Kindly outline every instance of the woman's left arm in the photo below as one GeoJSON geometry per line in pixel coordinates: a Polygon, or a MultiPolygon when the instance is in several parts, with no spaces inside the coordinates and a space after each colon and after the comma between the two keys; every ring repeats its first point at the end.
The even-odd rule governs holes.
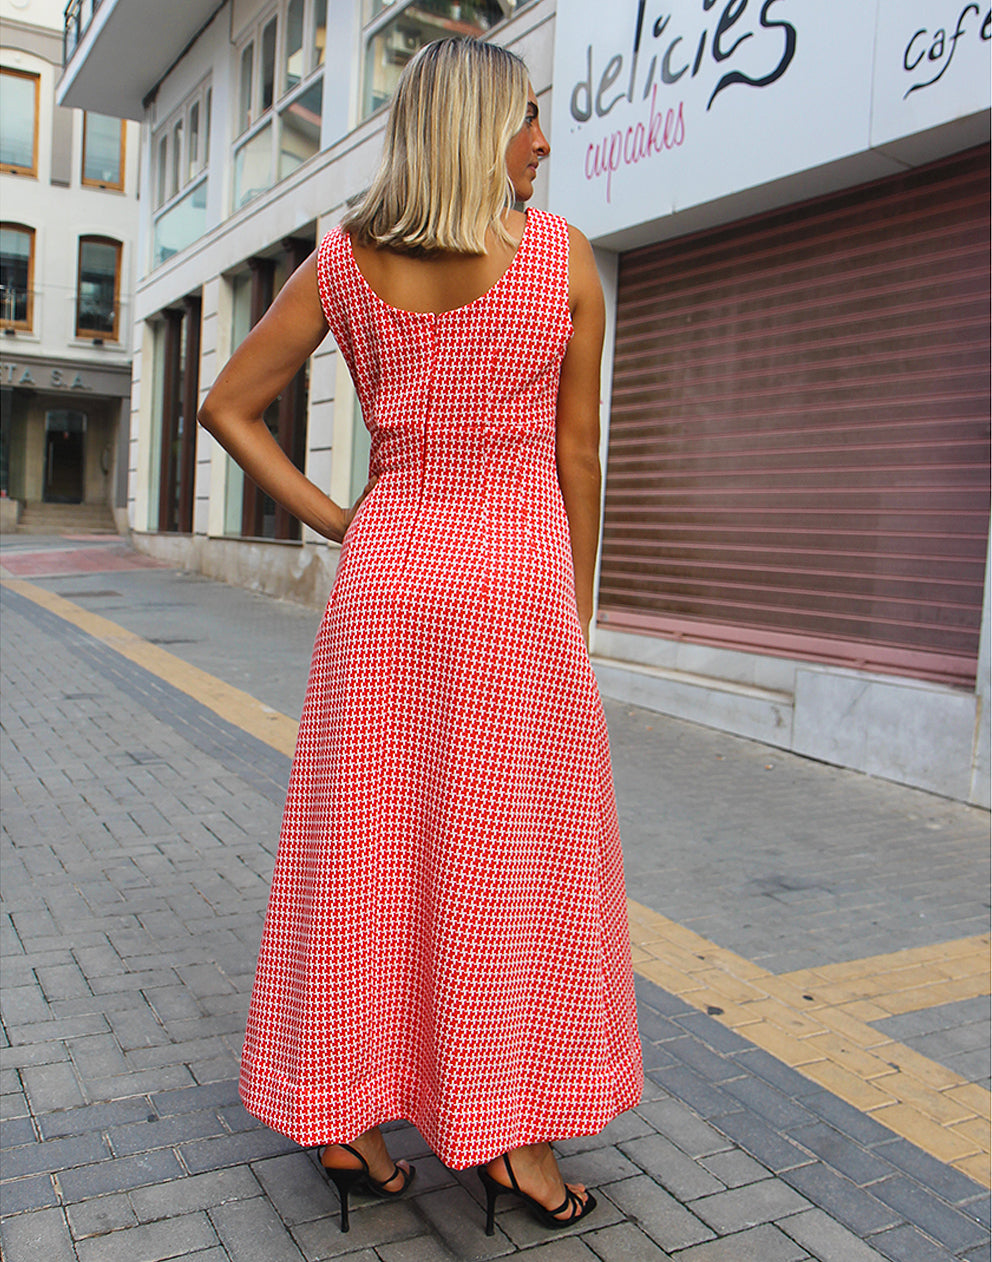
{"type": "Polygon", "coordinates": [[[340,542],[356,505],[347,510],[336,504],[292,463],[271,434],[263,418],[266,408],[281,392],[329,332],[317,289],[316,255],[312,255],[292,275],[262,319],[258,322],[221,372],[198,413],[198,419],[266,493],[323,536],[340,542]]]}
{"type": "Polygon", "coordinates": [[[561,369],[556,422],[556,458],[558,478],[569,523],[578,613],[587,645],[593,606],[594,576],[599,537],[601,476],[599,453],[600,374],[605,322],[604,299],[591,247],[582,233],[569,225],[569,297],[573,331],[561,369]]]}

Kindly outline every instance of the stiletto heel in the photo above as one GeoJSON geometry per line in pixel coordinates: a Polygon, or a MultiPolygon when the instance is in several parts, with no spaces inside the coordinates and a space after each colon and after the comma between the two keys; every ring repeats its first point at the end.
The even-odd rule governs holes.
{"type": "Polygon", "coordinates": [[[479,1168],[479,1175],[486,1192],[487,1202],[485,1235],[490,1236],[495,1235],[495,1206],[497,1197],[504,1191],[509,1191],[492,1178],[484,1168],[479,1168]]]}
{"type": "Polygon", "coordinates": [[[416,1169],[412,1164],[408,1169],[402,1169],[395,1162],[393,1174],[381,1183],[372,1177],[366,1160],[358,1150],[347,1144],[337,1144],[342,1148],[356,1157],[361,1163],[361,1168],[327,1166],[320,1160],[323,1149],[318,1151],[318,1159],[328,1181],[335,1183],[341,1203],[341,1232],[346,1233],[350,1230],[349,1201],[350,1192],[357,1187],[362,1187],[374,1195],[384,1198],[393,1198],[402,1195],[412,1182],[416,1169]],[[385,1184],[393,1181],[399,1173],[403,1177],[402,1183],[394,1190],[386,1189],[385,1184]]]}
{"type": "Polygon", "coordinates": [[[554,1230],[570,1227],[591,1213],[598,1203],[591,1192],[587,1192],[585,1200],[566,1186],[565,1200],[554,1209],[550,1209],[520,1189],[513,1171],[508,1155],[504,1154],[502,1159],[510,1181],[510,1187],[496,1181],[485,1167],[479,1167],[478,1172],[487,1196],[486,1234],[490,1236],[495,1234],[495,1204],[497,1197],[503,1194],[515,1195],[524,1202],[543,1225],[554,1230]],[[572,1211],[566,1219],[557,1216],[568,1210],[572,1211]]]}

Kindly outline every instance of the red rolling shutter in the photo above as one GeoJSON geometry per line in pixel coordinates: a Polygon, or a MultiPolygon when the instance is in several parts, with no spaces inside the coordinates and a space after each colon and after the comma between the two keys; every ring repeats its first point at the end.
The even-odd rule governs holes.
{"type": "Polygon", "coordinates": [[[715,231],[638,250],[621,258],[599,616],[605,625],[969,685],[975,677],[989,521],[989,150],[986,146],[923,169],[715,231]]]}

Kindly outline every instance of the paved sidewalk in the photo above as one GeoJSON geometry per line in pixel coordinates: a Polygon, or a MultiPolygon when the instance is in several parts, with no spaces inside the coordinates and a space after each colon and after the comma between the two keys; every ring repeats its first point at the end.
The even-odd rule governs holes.
{"type": "Polygon", "coordinates": [[[3,548],[0,564],[19,557],[33,587],[3,590],[3,944],[2,1192],[4,1257],[11,1262],[152,1262],[170,1258],[267,1262],[348,1256],[362,1262],[533,1255],[553,1261],[676,1258],[681,1262],[942,1262],[988,1260],[988,982],[972,963],[987,926],[987,814],[627,707],[608,705],[626,847],[648,1083],[643,1104],[596,1137],[558,1144],[566,1174],[595,1186],[601,1206],[589,1221],[552,1239],[508,1199],[487,1239],[476,1176],[443,1169],[410,1126],[396,1125],[390,1147],[419,1165],[414,1193],[397,1204],[363,1201],[347,1237],[337,1230],[337,1200],[310,1154],[259,1126],[237,1103],[237,1059],[289,762],[282,727],[240,718],[247,692],[271,713],[297,715],[317,614],[168,570],[103,559],[91,541],[16,542],[3,548]],[[111,633],[85,611],[97,612],[119,629],[111,633]]]}

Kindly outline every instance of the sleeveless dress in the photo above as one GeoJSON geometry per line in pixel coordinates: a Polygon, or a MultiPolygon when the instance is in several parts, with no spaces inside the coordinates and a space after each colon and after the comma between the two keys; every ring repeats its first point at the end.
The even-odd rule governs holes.
{"type": "Polygon", "coordinates": [[[335,228],[319,246],[317,276],[326,321],[348,363],[371,436],[371,472],[379,478],[349,527],[313,655],[242,1056],[241,1097],[248,1112],[304,1145],[344,1141],[381,1122],[406,1117],[448,1167],[465,1168],[527,1143],[594,1133],[640,1099],[642,1083],[620,846],[604,715],[578,621],[567,520],[556,476],[555,417],[559,370],[570,336],[567,224],[556,217],[532,210],[509,270],[487,293],[462,308],[437,315],[396,310],[375,294],[359,270],[346,232],[335,228]]]}

